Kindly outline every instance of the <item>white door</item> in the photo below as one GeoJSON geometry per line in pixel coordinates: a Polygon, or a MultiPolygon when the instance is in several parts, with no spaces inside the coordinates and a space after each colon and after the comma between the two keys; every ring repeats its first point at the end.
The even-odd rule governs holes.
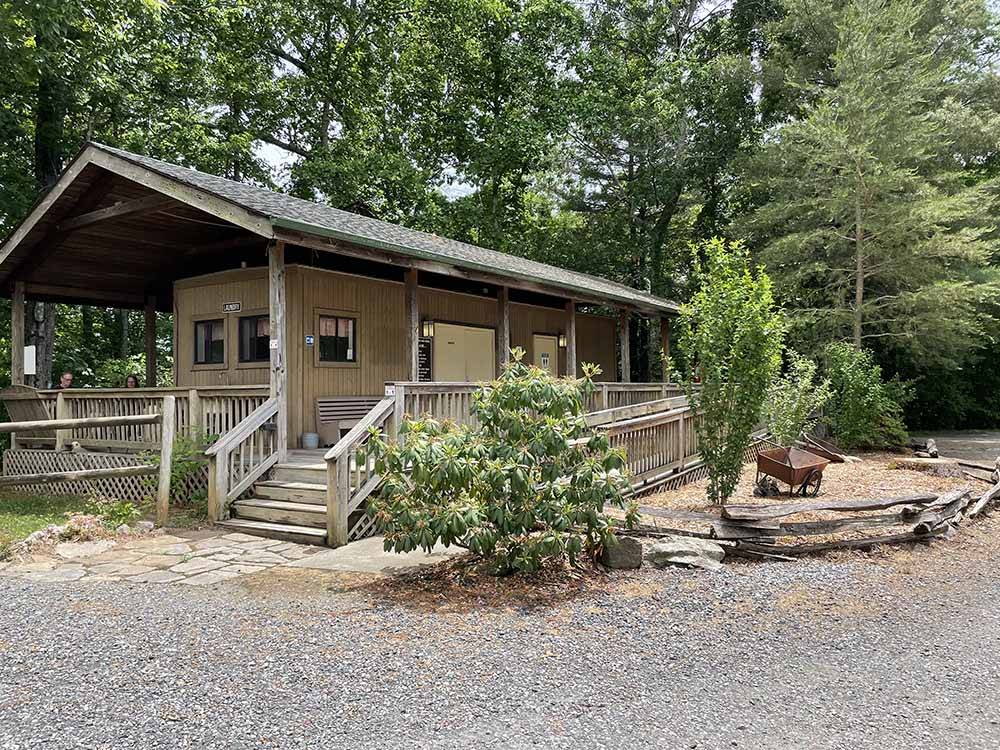
{"type": "Polygon", "coordinates": [[[492,380],[495,376],[495,331],[490,328],[482,328],[435,322],[433,351],[433,375],[436,382],[475,382],[492,380]]]}
{"type": "Polygon", "coordinates": [[[558,342],[557,337],[544,335],[535,334],[533,337],[533,350],[534,364],[554,376],[558,376],[558,342]]]}

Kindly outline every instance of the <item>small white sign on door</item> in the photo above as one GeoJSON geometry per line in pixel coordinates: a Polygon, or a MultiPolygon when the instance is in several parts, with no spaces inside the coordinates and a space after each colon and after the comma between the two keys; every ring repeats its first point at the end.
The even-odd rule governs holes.
{"type": "Polygon", "coordinates": [[[549,369],[550,365],[550,354],[547,352],[543,352],[540,354],[541,366],[542,369],[549,369]]]}

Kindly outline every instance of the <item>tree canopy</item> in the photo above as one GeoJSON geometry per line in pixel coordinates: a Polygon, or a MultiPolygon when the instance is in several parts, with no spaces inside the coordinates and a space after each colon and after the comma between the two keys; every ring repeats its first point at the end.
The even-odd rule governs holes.
{"type": "MultiPolygon", "coordinates": [[[[1000,77],[996,74],[997,18],[986,0],[734,0],[726,4],[701,0],[405,0],[38,0],[0,0],[0,232],[6,234],[88,138],[414,227],[607,277],[684,302],[694,294],[692,246],[716,236],[742,241],[773,279],[776,302],[790,311],[795,348],[813,354],[835,339],[867,346],[885,373],[916,384],[909,417],[917,423],[994,423],[1000,416],[981,403],[995,382],[989,356],[998,348],[995,208],[1000,147],[1000,77]],[[932,407],[947,393],[947,408],[932,407]]],[[[62,315],[52,363],[134,356],[125,315],[96,309],[88,312],[49,305],[32,311],[29,341],[52,341],[62,315]],[[88,350],[76,336],[91,326],[108,317],[107,334],[88,350]]],[[[633,378],[658,365],[656,330],[633,325],[633,378]]]]}

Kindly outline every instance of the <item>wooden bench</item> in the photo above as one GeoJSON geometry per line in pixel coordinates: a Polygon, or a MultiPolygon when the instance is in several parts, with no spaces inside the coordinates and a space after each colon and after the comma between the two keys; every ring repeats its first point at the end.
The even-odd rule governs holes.
{"type": "Polygon", "coordinates": [[[378,396],[349,396],[347,397],[317,397],[316,402],[316,430],[319,436],[321,446],[329,446],[338,442],[343,432],[348,430],[356,424],[383,399],[378,396]]]}
{"type": "MultiPolygon", "coordinates": [[[[6,407],[10,422],[44,421],[52,419],[38,390],[24,385],[12,385],[0,391],[0,398],[6,407]]],[[[12,447],[53,447],[56,443],[56,430],[34,430],[36,431],[18,433],[12,441],[12,447]]]]}

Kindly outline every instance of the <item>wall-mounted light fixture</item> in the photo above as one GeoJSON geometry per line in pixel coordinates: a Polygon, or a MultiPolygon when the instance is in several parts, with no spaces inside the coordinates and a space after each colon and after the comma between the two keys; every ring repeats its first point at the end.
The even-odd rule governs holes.
{"type": "Polygon", "coordinates": [[[558,346],[561,348],[567,348],[567,337],[565,333],[560,333],[558,336],[558,346]]]}
{"type": "Polygon", "coordinates": [[[434,335],[434,320],[423,320],[422,323],[422,337],[432,338],[434,335]]]}

